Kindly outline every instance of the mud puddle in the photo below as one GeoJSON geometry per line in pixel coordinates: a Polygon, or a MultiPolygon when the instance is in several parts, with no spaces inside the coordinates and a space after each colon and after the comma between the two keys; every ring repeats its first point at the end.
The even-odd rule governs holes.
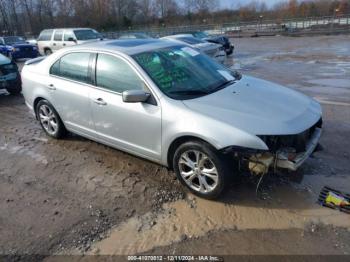
{"type": "MultiPolygon", "coordinates": [[[[89,254],[114,255],[136,254],[149,251],[157,247],[166,246],[189,239],[196,239],[204,236],[211,232],[226,230],[285,230],[294,229],[303,230],[308,224],[321,224],[350,228],[350,220],[349,215],[325,208],[314,203],[322,184],[323,177],[313,176],[312,180],[320,180],[319,184],[316,183],[314,189],[308,186],[309,179],[305,179],[306,183],[295,188],[287,185],[279,188],[268,196],[266,201],[257,199],[252,188],[241,188],[235,193],[230,192],[230,196],[220,201],[209,201],[189,195],[186,199],[163,205],[164,210],[160,214],[148,213],[142,216],[132,218],[112,230],[109,237],[93,245],[89,254]]],[[[333,183],[346,185],[348,179],[344,178],[331,179],[333,183]]],[[[324,183],[328,182],[326,177],[324,183]]]]}

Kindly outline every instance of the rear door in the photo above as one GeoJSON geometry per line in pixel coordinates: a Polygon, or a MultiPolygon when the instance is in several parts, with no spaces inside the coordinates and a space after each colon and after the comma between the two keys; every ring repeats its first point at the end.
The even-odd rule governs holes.
{"type": "Polygon", "coordinates": [[[64,31],[60,29],[59,30],[55,30],[51,44],[51,50],[54,52],[62,48],[63,48],[63,33],[64,31]]]}
{"type": "Polygon", "coordinates": [[[161,108],[159,103],[124,103],[122,97],[122,92],[128,90],[147,89],[144,82],[129,62],[123,58],[118,56],[107,54],[99,54],[97,58],[95,71],[96,75],[95,80],[97,88],[91,91],[90,95],[93,120],[95,124],[95,129],[100,139],[105,143],[124,150],[155,161],[160,160],[161,150],[161,108]]]}
{"type": "Polygon", "coordinates": [[[94,127],[91,116],[90,102],[89,95],[92,88],[91,82],[92,84],[90,69],[92,59],[95,55],[88,52],[75,52],[64,55],[50,68],[50,79],[48,86],[52,94],[52,100],[51,102],[57,111],[68,129],[80,134],[93,138],[95,137],[94,127]]]}

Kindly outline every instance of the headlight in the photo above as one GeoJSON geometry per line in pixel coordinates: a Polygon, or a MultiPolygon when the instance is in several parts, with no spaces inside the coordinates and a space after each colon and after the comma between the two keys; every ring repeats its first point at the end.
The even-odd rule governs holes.
{"type": "Polygon", "coordinates": [[[38,49],[38,48],[34,46],[33,49],[35,51],[39,50],[38,49]]]}
{"type": "Polygon", "coordinates": [[[14,53],[15,52],[19,52],[21,50],[18,48],[13,48],[14,53]]]}

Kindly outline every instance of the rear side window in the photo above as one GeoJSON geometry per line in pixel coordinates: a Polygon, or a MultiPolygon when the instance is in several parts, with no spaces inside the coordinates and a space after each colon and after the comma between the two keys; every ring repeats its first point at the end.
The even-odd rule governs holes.
{"type": "Polygon", "coordinates": [[[51,39],[51,35],[52,37],[53,30],[43,30],[38,39],[38,41],[50,41],[51,39]]]}
{"type": "Polygon", "coordinates": [[[57,30],[59,31],[55,31],[54,40],[55,41],[62,41],[63,33],[63,31],[61,30],[57,30]]]}
{"type": "Polygon", "coordinates": [[[115,92],[121,93],[127,90],[143,90],[143,83],[142,81],[131,67],[123,60],[110,55],[100,54],[99,53],[98,57],[96,69],[96,82],[97,86],[102,87],[115,92]]]}
{"type": "Polygon", "coordinates": [[[89,64],[91,53],[72,53],[64,56],[53,65],[50,70],[50,74],[81,82],[86,83],[91,83],[89,75],[89,64]]]}

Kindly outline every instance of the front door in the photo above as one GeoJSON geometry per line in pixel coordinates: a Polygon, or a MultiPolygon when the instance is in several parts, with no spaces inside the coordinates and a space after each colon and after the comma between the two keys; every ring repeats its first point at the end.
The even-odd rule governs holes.
{"type": "Polygon", "coordinates": [[[97,88],[91,91],[90,96],[93,120],[97,134],[103,142],[129,152],[155,161],[160,160],[161,150],[161,106],[148,103],[124,103],[122,97],[122,92],[127,90],[142,89],[146,88],[143,81],[139,77],[130,64],[122,58],[116,56],[104,54],[99,54],[97,58],[96,67],[96,82],[97,88]]]}

